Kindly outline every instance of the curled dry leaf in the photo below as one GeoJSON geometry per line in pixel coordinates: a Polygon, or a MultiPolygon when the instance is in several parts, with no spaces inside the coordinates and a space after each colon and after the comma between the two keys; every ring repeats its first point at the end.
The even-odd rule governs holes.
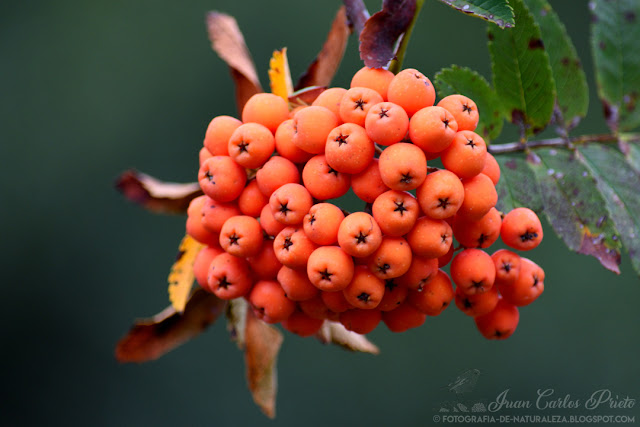
{"type": "Polygon", "coordinates": [[[271,90],[272,93],[281,97],[287,101],[289,96],[293,91],[293,88],[287,56],[287,48],[281,48],[283,49],[274,51],[269,63],[270,67],[268,72],[271,90]]]}
{"type": "Polygon", "coordinates": [[[235,85],[236,104],[239,112],[241,112],[244,105],[249,98],[255,94],[263,91],[259,81],[255,66],[242,34],[235,19],[231,16],[215,11],[207,13],[207,27],[209,38],[212,44],[212,48],[218,55],[230,68],[235,85]]]}
{"type": "Polygon", "coordinates": [[[366,22],[370,16],[368,11],[363,1],[364,0],[342,0],[345,6],[349,24],[352,29],[355,33],[359,35],[362,31],[366,22]]]}
{"type": "Polygon", "coordinates": [[[169,299],[172,305],[177,312],[183,312],[187,303],[193,284],[195,276],[193,270],[193,266],[196,256],[204,246],[188,235],[185,235],[181,242],[177,256],[175,261],[171,268],[168,278],[169,285],[168,289],[169,299]]]}
{"type": "Polygon", "coordinates": [[[399,39],[409,27],[416,12],[416,0],[384,0],[382,10],[371,16],[367,21],[360,35],[360,55],[366,66],[373,68],[379,68],[388,66],[389,62],[394,59],[399,39]]]}
{"type": "Polygon", "coordinates": [[[283,340],[282,334],[275,328],[256,318],[252,311],[248,310],[246,315],[245,338],[245,359],[248,384],[253,397],[254,401],[268,417],[275,418],[275,406],[277,390],[277,371],[276,366],[278,353],[283,340]]]}
{"type": "Polygon", "coordinates": [[[245,349],[245,341],[246,323],[248,307],[249,307],[247,301],[243,298],[237,298],[230,301],[227,307],[225,314],[227,321],[227,329],[231,337],[236,343],[239,349],[245,349]]]}
{"type": "Polygon", "coordinates": [[[336,344],[350,351],[356,351],[374,354],[379,354],[379,348],[367,339],[366,336],[347,330],[341,323],[325,320],[321,328],[315,336],[324,344],[331,343],[336,344]]]}
{"type": "Polygon", "coordinates": [[[296,90],[312,86],[329,86],[342,60],[347,44],[350,33],[350,29],[347,18],[346,8],[343,5],[338,11],[334,19],[326,40],[321,50],[314,61],[310,65],[305,72],[299,79],[295,87],[296,90]]]}
{"type": "Polygon", "coordinates": [[[143,173],[134,170],[130,170],[121,174],[116,181],[116,188],[128,199],[154,212],[163,213],[181,214],[186,212],[189,204],[191,200],[203,194],[198,183],[181,183],[163,182],[143,173]]]}
{"type": "Polygon", "coordinates": [[[123,363],[134,362],[141,363],[157,359],[161,356],[201,333],[216,320],[222,311],[226,303],[215,296],[202,290],[197,290],[192,295],[186,305],[184,313],[179,313],[171,306],[151,318],[136,322],[127,335],[119,341],[116,347],[115,354],[118,361],[123,363]]]}

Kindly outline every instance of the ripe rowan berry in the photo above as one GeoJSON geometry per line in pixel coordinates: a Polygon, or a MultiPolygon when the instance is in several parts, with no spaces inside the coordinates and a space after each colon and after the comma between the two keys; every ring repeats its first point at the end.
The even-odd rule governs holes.
{"type": "Polygon", "coordinates": [[[259,93],[252,96],[244,105],[242,113],[242,122],[247,123],[257,123],[262,125],[269,129],[274,134],[279,126],[283,121],[288,120],[289,112],[287,101],[276,95],[268,93],[259,93]]]}
{"type": "Polygon", "coordinates": [[[427,162],[423,151],[414,145],[406,143],[397,143],[386,148],[379,157],[379,166],[381,178],[385,185],[394,190],[403,191],[407,191],[418,188],[426,178],[427,172],[427,162]]]}
{"type": "Polygon", "coordinates": [[[344,94],[339,107],[340,116],[343,122],[348,123],[354,123],[364,128],[366,116],[370,108],[374,105],[384,101],[383,100],[382,96],[377,92],[375,90],[363,87],[352,87],[344,94]]]}
{"type": "Polygon", "coordinates": [[[319,155],[313,157],[306,163],[302,172],[302,178],[304,185],[312,196],[316,199],[321,200],[326,200],[340,197],[348,192],[350,185],[350,176],[337,171],[329,166],[324,155],[319,155]]]}
{"type": "Polygon", "coordinates": [[[203,210],[204,206],[207,201],[207,196],[200,196],[191,200],[188,210],[188,217],[186,223],[186,233],[199,242],[211,246],[218,246],[218,241],[219,237],[217,233],[211,231],[205,227],[203,219],[203,210]]]}
{"type": "Polygon", "coordinates": [[[520,271],[515,281],[510,283],[499,282],[498,284],[500,293],[505,301],[517,306],[525,306],[536,300],[544,290],[544,283],[545,275],[544,270],[532,261],[526,258],[521,258],[520,263],[520,271]]]}
{"type": "Polygon", "coordinates": [[[263,207],[268,204],[268,197],[261,192],[255,179],[249,181],[240,195],[238,199],[238,206],[242,214],[253,217],[259,217],[263,207]]]}
{"type": "Polygon", "coordinates": [[[214,200],[204,195],[205,199],[205,202],[202,208],[202,219],[204,227],[210,231],[219,234],[225,221],[231,218],[242,214],[242,213],[238,206],[233,202],[227,203],[214,200]]]}
{"type": "Polygon", "coordinates": [[[273,156],[256,172],[256,180],[258,187],[264,196],[268,198],[279,188],[286,184],[293,183],[297,184],[300,180],[300,174],[297,167],[292,161],[280,156],[273,156]]]}
{"type": "Polygon", "coordinates": [[[380,322],[382,316],[380,311],[376,309],[360,309],[354,308],[339,314],[339,322],[348,330],[360,334],[367,334],[374,330],[380,322]]]}
{"type": "Polygon", "coordinates": [[[247,294],[252,289],[253,281],[247,261],[243,258],[237,257],[228,253],[222,253],[214,258],[210,264],[207,277],[208,289],[221,299],[228,300],[241,297],[247,294]]]}
{"type": "Polygon", "coordinates": [[[333,292],[340,291],[347,287],[353,278],[354,272],[354,264],[352,258],[347,254],[338,246],[321,246],[313,251],[309,257],[307,264],[307,274],[311,283],[315,285],[319,290],[333,292]]]}
{"type": "Polygon", "coordinates": [[[318,245],[330,245],[337,242],[338,231],[341,223],[344,218],[344,215],[341,209],[334,205],[329,203],[320,203],[311,207],[308,213],[303,220],[303,228],[308,238],[318,245]]]}
{"type": "Polygon", "coordinates": [[[293,138],[293,143],[299,148],[310,153],[319,154],[324,152],[327,138],[329,134],[339,123],[338,119],[332,111],[324,107],[318,106],[311,106],[297,112],[293,119],[293,124],[295,132],[293,138]]]}
{"type": "Polygon", "coordinates": [[[226,252],[239,257],[248,257],[256,255],[260,250],[263,240],[263,236],[262,229],[259,223],[255,218],[244,215],[239,215],[228,219],[223,225],[221,230],[219,239],[220,245],[226,252]]]}
{"type": "Polygon", "coordinates": [[[464,197],[463,202],[457,213],[468,218],[478,220],[488,213],[490,209],[496,205],[498,197],[495,187],[490,178],[481,173],[472,178],[466,179],[462,181],[464,192],[464,197]]]}
{"type": "Polygon", "coordinates": [[[412,256],[411,248],[405,239],[401,237],[383,236],[381,243],[374,253],[368,259],[368,268],[375,276],[381,279],[389,279],[399,277],[406,273],[410,267],[412,256]]]}
{"type": "Polygon", "coordinates": [[[414,144],[426,152],[434,153],[438,153],[448,148],[454,139],[458,130],[458,126],[452,114],[444,108],[435,106],[431,106],[422,109],[416,112],[411,118],[409,125],[409,137],[414,144]]]}
{"type": "Polygon", "coordinates": [[[451,227],[446,221],[433,219],[423,216],[418,219],[413,227],[406,236],[405,236],[414,254],[421,257],[432,258],[437,258],[444,255],[448,252],[453,240],[453,235],[451,227]]]}
{"type": "Polygon", "coordinates": [[[267,235],[274,237],[287,226],[281,223],[274,218],[271,208],[269,203],[262,208],[260,215],[260,225],[267,235]]]}
{"type": "Polygon", "coordinates": [[[231,136],[238,127],[242,125],[241,121],[235,118],[228,116],[217,116],[210,122],[206,131],[204,139],[204,146],[211,155],[215,156],[219,155],[226,156],[228,155],[228,143],[231,136]]]}
{"type": "Polygon", "coordinates": [[[276,257],[273,245],[273,241],[270,239],[263,239],[263,242],[258,253],[255,255],[247,258],[251,269],[257,279],[264,280],[272,280],[276,279],[278,272],[282,266],[276,257]]]}
{"type": "Polygon", "coordinates": [[[338,232],[338,242],[340,247],[348,254],[355,257],[366,257],[375,252],[381,244],[382,238],[381,230],[373,217],[365,212],[356,212],[346,216],[341,223],[338,232]]]}
{"type": "Polygon", "coordinates": [[[495,158],[491,153],[487,152],[486,157],[485,168],[480,172],[486,175],[490,178],[494,185],[494,186],[498,184],[501,174],[499,165],[495,158]]]}
{"type": "Polygon", "coordinates": [[[430,316],[436,316],[446,309],[454,298],[454,291],[449,277],[443,270],[438,270],[435,276],[423,286],[421,290],[410,290],[407,299],[408,303],[412,305],[420,311],[430,316]]]}
{"type": "Polygon", "coordinates": [[[503,241],[506,245],[518,250],[531,250],[538,246],[542,240],[543,236],[543,230],[538,216],[531,209],[520,207],[522,208],[516,208],[506,214],[503,220],[500,234],[503,241]]]}
{"type": "Polygon", "coordinates": [[[353,278],[344,289],[343,292],[345,299],[354,307],[362,309],[371,309],[376,308],[382,299],[385,289],[385,285],[383,280],[377,277],[366,267],[362,265],[356,266],[353,274],[353,278]]]}
{"type": "Polygon", "coordinates": [[[475,317],[475,321],[477,328],[486,339],[505,339],[512,335],[517,327],[519,320],[519,313],[518,308],[501,298],[494,309],[490,312],[481,316],[475,317]]]}
{"type": "Polygon", "coordinates": [[[511,251],[504,249],[499,249],[490,256],[494,262],[496,270],[496,283],[510,284],[516,281],[520,271],[520,261],[521,259],[519,255],[511,251]]]}
{"type": "Polygon", "coordinates": [[[295,132],[294,124],[292,119],[288,119],[281,123],[275,133],[275,147],[277,152],[283,157],[296,164],[304,163],[310,159],[314,155],[303,150],[294,144],[293,139],[295,132]]]}
{"type": "Polygon", "coordinates": [[[488,291],[492,287],[495,280],[495,266],[493,261],[487,253],[479,249],[465,249],[459,253],[454,257],[450,268],[451,278],[462,292],[466,294],[471,295],[488,291]]]}
{"type": "Polygon", "coordinates": [[[379,159],[374,158],[362,172],[351,176],[351,186],[356,196],[367,203],[373,203],[379,195],[389,190],[382,180],[379,167],[379,159]]]}
{"type": "Polygon", "coordinates": [[[370,68],[365,66],[356,72],[352,78],[350,85],[351,88],[358,87],[363,87],[375,90],[385,101],[387,98],[387,91],[390,83],[395,76],[391,71],[380,68],[370,68]]]}
{"type": "Polygon", "coordinates": [[[461,245],[467,248],[486,248],[490,246],[497,240],[500,235],[501,224],[502,222],[501,216],[497,209],[491,207],[490,211],[479,220],[475,221],[462,216],[455,216],[452,227],[454,236],[461,245]]]}
{"type": "Polygon", "coordinates": [[[479,114],[478,109],[474,101],[467,97],[459,94],[453,94],[455,95],[450,95],[440,100],[437,105],[446,109],[454,116],[458,125],[458,130],[466,130],[473,131],[476,129],[479,119],[479,114]]]}
{"type": "Polygon", "coordinates": [[[197,282],[203,289],[208,290],[208,282],[207,284],[209,267],[213,259],[218,255],[224,253],[224,250],[217,246],[206,246],[201,249],[194,260],[193,269],[194,275],[197,282]]]}
{"type": "Polygon", "coordinates": [[[316,334],[321,328],[323,323],[323,319],[315,319],[310,317],[301,311],[296,311],[287,318],[282,323],[283,328],[293,333],[302,337],[307,337],[316,334]]]}
{"type": "Polygon", "coordinates": [[[309,211],[313,203],[312,197],[307,189],[302,185],[293,183],[289,183],[283,185],[271,194],[269,201],[274,218],[281,223],[288,225],[292,225],[301,224],[305,216],[309,211]]]}
{"type": "Polygon", "coordinates": [[[375,151],[374,144],[361,126],[351,123],[345,123],[331,130],[326,140],[325,153],[326,160],[330,167],[340,172],[351,174],[362,172],[367,167],[374,157],[375,151]]]}
{"type": "Polygon", "coordinates": [[[427,175],[425,181],[417,188],[416,197],[422,211],[427,216],[433,219],[444,219],[449,218],[456,214],[463,202],[464,196],[464,188],[462,183],[458,177],[452,172],[445,170],[439,170],[427,175]]]}
{"type": "Polygon", "coordinates": [[[483,293],[478,293],[471,295],[466,294],[459,288],[456,290],[455,299],[456,306],[465,314],[472,317],[482,316],[492,311],[497,305],[499,298],[498,290],[496,286],[483,293]]]}
{"type": "Polygon", "coordinates": [[[330,310],[335,313],[341,313],[348,310],[354,308],[346,299],[342,291],[334,292],[327,292],[323,291],[320,294],[322,300],[329,309],[330,310]]]}
{"type": "Polygon", "coordinates": [[[287,297],[294,301],[303,301],[311,299],[315,297],[319,294],[319,290],[310,281],[305,270],[295,270],[283,265],[277,273],[277,279],[284,290],[287,297]]]}
{"type": "Polygon", "coordinates": [[[400,332],[404,332],[409,329],[418,327],[424,324],[427,315],[416,308],[406,300],[394,310],[388,311],[382,313],[382,319],[390,331],[399,333],[400,332]]]}
{"type": "Polygon", "coordinates": [[[367,135],[375,142],[382,145],[387,146],[400,142],[405,138],[409,129],[409,119],[404,109],[396,104],[389,102],[382,102],[373,106],[368,112],[365,119],[365,127],[367,135]]]}
{"type": "Polygon", "coordinates": [[[387,92],[387,100],[402,107],[410,118],[419,110],[426,107],[433,106],[435,101],[435,90],[430,80],[420,72],[414,69],[404,69],[395,76],[390,83],[387,92]]]}
{"type": "Polygon", "coordinates": [[[397,278],[384,279],[385,289],[382,299],[376,308],[381,311],[389,311],[396,308],[406,300],[409,290],[406,286],[400,285],[397,278]]]}
{"type": "Polygon", "coordinates": [[[275,148],[275,142],[274,137],[270,130],[261,124],[255,123],[245,123],[236,129],[229,139],[228,147],[229,155],[232,158],[241,166],[251,169],[257,168],[263,165],[269,158],[272,154],[275,148]]]}
{"type": "Polygon", "coordinates": [[[256,315],[264,321],[268,323],[277,323],[285,320],[292,315],[295,310],[296,306],[295,302],[287,298],[283,289],[275,280],[261,280],[256,282],[249,295],[249,301],[256,315]]]}
{"type": "MultiPolygon", "coordinates": [[[[338,320],[338,314],[331,311],[325,304],[319,294],[314,297],[310,299],[298,302],[299,307],[304,313],[310,317],[315,319],[319,319],[338,320]]],[[[318,292],[320,291],[314,287],[318,292]]]]}
{"type": "Polygon", "coordinates": [[[402,236],[408,233],[414,226],[420,211],[417,200],[410,193],[390,190],[377,197],[372,206],[372,213],[381,230],[385,235],[392,236],[402,236]]]}
{"type": "Polygon", "coordinates": [[[205,194],[215,200],[223,202],[229,202],[236,199],[240,195],[246,184],[247,178],[245,169],[228,156],[213,156],[205,161],[199,169],[198,180],[201,188],[205,194]]]}
{"type": "Polygon", "coordinates": [[[482,172],[485,166],[487,150],[484,140],[478,135],[471,131],[460,131],[455,134],[454,139],[447,149],[443,151],[440,157],[445,168],[463,179],[472,177],[482,172]]]}
{"type": "Polygon", "coordinates": [[[398,283],[408,288],[408,289],[420,291],[435,277],[438,272],[438,258],[427,258],[418,256],[413,254],[410,266],[406,273],[397,279],[398,283]]]}
{"type": "Polygon", "coordinates": [[[306,268],[307,261],[312,252],[316,249],[316,245],[307,237],[301,228],[291,227],[286,227],[276,236],[273,243],[276,256],[281,263],[286,266],[295,269],[301,269],[306,268]]]}
{"type": "Polygon", "coordinates": [[[340,117],[340,104],[344,95],[347,91],[346,89],[338,87],[333,87],[335,88],[330,88],[324,91],[313,101],[312,106],[321,106],[326,108],[333,112],[338,119],[341,124],[342,120],[340,117]]]}
{"type": "Polygon", "coordinates": [[[209,158],[213,156],[206,147],[202,147],[199,152],[199,166],[201,167],[204,162],[209,158]]]}

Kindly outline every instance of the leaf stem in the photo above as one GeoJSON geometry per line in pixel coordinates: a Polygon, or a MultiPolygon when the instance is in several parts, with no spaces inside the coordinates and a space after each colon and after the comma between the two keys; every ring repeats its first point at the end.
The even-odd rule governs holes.
{"type": "Polygon", "coordinates": [[[404,58],[413,29],[417,20],[420,11],[423,5],[424,0],[416,0],[416,6],[415,13],[410,24],[405,32],[402,36],[395,58],[390,62],[388,69],[395,74],[401,71],[404,58]]]}
{"type": "MultiPolygon", "coordinates": [[[[538,148],[547,147],[563,147],[568,148],[574,145],[589,143],[618,143],[618,136],[614,134],[596,134],[594,135],[584,135],[570,138],[562,137],[539,140],[528,141],[524,143],[520,142],[516,142],[492,145],[488,147],[488,151],[492,154],[497,154],[522,151],[538,148]]],[[[631,134],[626,140],[626,142],[640,142],[640,134],[631,134]]]]}

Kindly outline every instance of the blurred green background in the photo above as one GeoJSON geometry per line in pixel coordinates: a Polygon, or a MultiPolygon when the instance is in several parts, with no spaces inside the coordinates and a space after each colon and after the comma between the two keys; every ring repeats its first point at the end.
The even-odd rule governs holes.
{"type": "MultiPolygon", "coordinates": [[[[482,371],[476,388],[461,399],[490,401],[507,388],[511,399],[535,400],[538,389],[554,388],[556,397],[585,400],[597,389],[610,389],[615,396],[639,398],[640,284],[624,256],[621,277],[605,271],[594,259],[570,253],[545,223],[545,241],[530,256],[547,270],[546,291],[536,303],[523,309],[517,334],[503,342],[483,340],[472,321],[453,307],[418,329],[395,335],[380,327],[369,337],[383,349],[379,356],[355,354],[287,334],[279,359],[278,419],[269,422],[253,404],[245,382],[242,355],[229,340],[222,321],[195,340],[154,362],[143,365],[118,365],[113,356],[114,345],[135,318],[152,315],[167,305],[166,277],[184,230],[184,217],[153,215],[124,200],[112,187],[119,172],[134,167],[165,180],[190,181],[196,178],[198,152],[207,124],[214,115],[236,114],[228,67],[211,51],[204,24],[205,11],[216,9],[236,16],[266,88],[268,60],[273,50],[287,45],[293,78],[301,74],[320,48],[339,2],[247,1],[35,1],[2,3],[0,7],[0,125],[2,256],[2,345],[0,417],[1,425],[429,425],[441,403],[456,399],[446,386],[468,368],[482,371]]],[[[465,16],[435,1],[426,1],[405,62],[432,77],[436,71],[453,63],[471,67],[490,78],[484,21],[465,16]]],[[[586,68],[591,90],[590,113],[575,132],[605,132],[595,90],[588,36],[589,18],[586,1],[553,1],[553,5],[565,23],[586,68]]],[[[334,84],[347,87],[352,74],[361,67],[353,37],[334,84]]],[[[599,410],[594,413],[640,416],[640,404],[631,409],[599,410]]],[[[510,412],[518,415],[581,414],[587,410],[510,412]]],[[[380,8],[377,2],[366,2],[372,11],[380,8]]]]}

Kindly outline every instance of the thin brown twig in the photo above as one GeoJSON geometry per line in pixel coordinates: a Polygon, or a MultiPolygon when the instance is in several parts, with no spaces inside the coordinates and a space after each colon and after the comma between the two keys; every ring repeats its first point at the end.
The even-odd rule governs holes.
{"type": "MultiPolygon", "coordinates": [[[[585,135],[567,138],[562,137],[539,140],[528,141],[525,143],[518,142],[490,145],[487,150],[492,154],[498,154],[512,152],[524,151],[528,149],[532,149],[546,147],[570,147],[574,145],[589,143],[618,143],[619,137],[613,134],[597,134],[595,135],[585,135]]],[[[627,142],[640,142],[640,134],[635,134],[626,139],[627,142]]]]}

